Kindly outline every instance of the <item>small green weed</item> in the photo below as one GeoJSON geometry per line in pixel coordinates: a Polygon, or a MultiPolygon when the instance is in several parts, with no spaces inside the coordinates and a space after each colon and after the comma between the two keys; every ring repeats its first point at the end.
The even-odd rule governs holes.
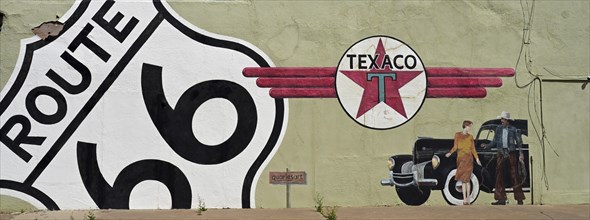
{"type": "Polygon", "coordinates": [[[198,215],[202,215],[202,211],[203,212],[207,211],[206,205],[204,201],[202,200],[200,196],[198,198],[198,206],[197,213],[198,215]]]}
{"type": "Polygon", "coordinates": [[[316,212],[322,213],[323,211],[323,202],[324,198],[320,193],[316,193],[315,197],[314,198],[315,204],[316,202],[315,209],[316,207],[316,212]]]}
{"type": "Polygon", "coordinates": [[[327,214],[322,213],[323,216],[328,220],[337,220],[336,211],[336,207],[326,207],[327,213],[327,214]]]}
{"type": "Polygon", "coordinates": [[[314,197],[316,212],[319,212],[322,216],[328,220],[335,220],[337,219],[336,212],[336,207],[325,207],[324,204],[324,198],[320,193],[316,193],[315,197],[314,197]]]}
{"type": "Polygon", "coordinates": [[[86,216],[85,216],[84,220],[96,220],[96,218],[93,212],[91,211],[90,210],[86,216]]]}

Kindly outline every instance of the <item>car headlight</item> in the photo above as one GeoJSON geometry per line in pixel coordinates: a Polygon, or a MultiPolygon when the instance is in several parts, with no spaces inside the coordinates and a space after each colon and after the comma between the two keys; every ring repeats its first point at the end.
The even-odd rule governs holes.
{"type": "Polygon", "coordinates": [[[440,158],[436,155],[433,155],[432,160],[432,165],[433,169],[435,169],[439,166],[440,162],[440,158]]]}
{"type": "Polygon", "coordinates": [[[387,163],[388,168],[389,170],[393,170],[393,168],[395,165],[394,159],[392,158],[388,158],[387,163]]]}

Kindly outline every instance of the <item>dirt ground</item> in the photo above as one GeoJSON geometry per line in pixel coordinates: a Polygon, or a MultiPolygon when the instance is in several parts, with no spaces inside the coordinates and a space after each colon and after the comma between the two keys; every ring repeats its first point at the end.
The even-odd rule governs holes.
{"type": "Polygon", "coordinates": [[[462,206],[420,206],[416,207],[406,206],[382,207],[336,207],[332,217],[324,216],[313,209],[294,208],[290,209],[212,209],[199,213],[195,210],[110,210],[42,211],[7,214],[0,215],[0,219],[13,219],[17,220],[34,219],[134,219],[147,219],[151,220],[160,219],[212,219],[217,220],[228,219],[245,219],[268,220],[272,219],[283,220],[288,219],[311,220],[340,219],[338,220],[359,219],[376,220],[403,219],[514,219],[590,219],[590,205],[529,205],[519,206],[515,205],[499,206],[484,205],[462,206]]]}

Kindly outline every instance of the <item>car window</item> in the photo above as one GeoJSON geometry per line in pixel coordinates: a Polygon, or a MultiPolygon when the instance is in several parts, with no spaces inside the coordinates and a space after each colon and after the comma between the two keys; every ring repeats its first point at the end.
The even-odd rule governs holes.
{"type": "Polygon", "coordinates": [[[494,126],[484,126],[486,127],[482,127],[478,134],[477,139],[480,140],[485,140],[492,141],[494,137],[494,126]]]}
{"type": "Polygon", "coordinates": [[[485,139],[491,141],[493,140],[494,136],[494,130],[490,130],[492,129],[486,131],[486,135],[485,139]]]}

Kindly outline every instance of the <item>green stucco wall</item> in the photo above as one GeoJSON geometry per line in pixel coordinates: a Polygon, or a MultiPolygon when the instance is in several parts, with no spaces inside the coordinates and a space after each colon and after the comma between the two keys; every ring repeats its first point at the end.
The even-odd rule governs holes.
{"type": "MultiPolygon", "coordinates": [[[[462,120],[471,118],[475,123],[474,131],[485,121],[496,117],[502,111],[509,111],[514,118],[529,119],[530,136],[524,140],[529,143],[534,162],[534,195],[526,193],[528,204],[533,195],[535,204],[573,204],[590,203],[590,86],[582,89],[582,83],[543,83],[540,91],[539,83],[531,94],[528,89],[517,89],[514,77],[503,78],[503,87],[488,89],[488,97],[481,99],[427,99],[418,114],[409,122],[398,128],[382,131],[368,129],[360,126],[350,119],[342,109],[337,99],[290,99],[288,125],[283,142],[259,180],[256,192],[256,207],[277,208],[285,206],[285,186],[268,184],[268,172],[290,170],[307,171],[308,184],[291,186],[291,207],[314,207],[313,197],[317,192],[324,196],[326,205],[347,206],[403,205],[396,195],[394,188],[379,186],[379,180],[387,177],[385,159],[393,154],[409,153],[417,136],[451,138],[454,132],[459,131],[462,120]],[[539,91],[542,92],[543,115],[547,138],[553,147],[546,144],[545,155],[546,178],[542,174],[542,149],[531,123],[541,130],[534,107],[539,107],[539,91]]],[[[388,35],[402,40],[417,52],[427,67],[505,67],[514,68],[521,48],[523,28],[523,13],[520,1],[169,1],[172,7],[187,20],[199,27],[211,32],[243,39],[258,47],[268,55],[277,67],[335,67],[343,53],[356,41],[372,35],[388,35]]],[[[533,79],[525,69],[525,62],[530,62],[532,71],[545,79],[557,79],[546,70],[565,78],[585,79],[590,73],[590,1],[536,1],[534,7],[529,60],[522,58],[515,77],[521,85],[533,79]]],[[[0,11],[6,15],[0,34],[0,86],[5,85],[16,63],[20,39],[33,36],[29,29],[63,14],[73,1],[26,1],[4,0],[0,2],[0,11]]],[[[426,205],[441,205],[446,204],[439,191],[434,191],[426,205]]],[[[489,204],[493,199],[493,195],[482,192],[476,204],[489,204]]]]}

